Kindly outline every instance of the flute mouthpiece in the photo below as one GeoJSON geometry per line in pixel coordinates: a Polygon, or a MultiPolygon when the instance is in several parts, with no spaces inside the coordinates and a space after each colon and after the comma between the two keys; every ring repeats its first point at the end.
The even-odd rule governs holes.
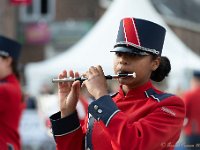
{"type": "Polygon", "coordinates": [[[135,79],[136,77],[136,73],[134,72],[133,71],[132,75],[135,79]]]}

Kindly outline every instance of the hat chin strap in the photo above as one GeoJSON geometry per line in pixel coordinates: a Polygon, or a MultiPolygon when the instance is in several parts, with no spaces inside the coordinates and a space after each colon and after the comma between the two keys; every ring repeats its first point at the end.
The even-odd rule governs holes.
{"type": "Polygon", "coordinates": [[[115,46],[113,47],[116,47],[120,45],[122,45],[131,46],[144,51],[147,52],[148,52],[158,55],[160,54],[160,52],[154,49],[151,49],[139,46],[130,42],[122,41],[121,42],[117,42],[115,46]]]}

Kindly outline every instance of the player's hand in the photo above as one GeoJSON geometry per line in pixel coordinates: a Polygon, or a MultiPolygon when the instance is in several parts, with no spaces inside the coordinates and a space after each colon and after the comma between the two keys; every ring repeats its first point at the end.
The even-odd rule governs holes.
{"type": "Polygon", "coordinates": [[[98,67],[91,66],[93,67],[88,68],[90,69],[83,75],[85,76],[89,79],[83,82],[87,89],[90,94],[96,99],[97,99],[103,96],[108,94],[106,79],[104,75],[104,73],[101,66],[96,66],[98,67]]]}
{"type": "MultiPolygon", "coordinates": [[[[58,85],[58,94],[60,106],[61,116],[61,118],[68,116],[74,112],[76,110],[76,106],[79,98],[80,92],[80,82],[78,81],[74,81],[76,82],[60,82],[58,85]]],[[[64,70],[59,76],[58,78],[60,79],[68,77],[76,78],[80,76],[79,75],[77,72],[75,74],[71,69],[67,75],[67,70],[64,70]]]]}

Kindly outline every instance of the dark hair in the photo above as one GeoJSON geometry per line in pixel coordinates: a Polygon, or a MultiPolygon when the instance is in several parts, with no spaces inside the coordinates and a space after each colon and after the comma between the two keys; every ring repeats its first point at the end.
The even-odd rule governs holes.
{"type": "Polygon", "coordinates": [[[19,81],[20,79],[20,74],[18,68],[18,64],[16,60],[15,62],[14,58],[11,64],[11,65],[13,72],[17,78],[19,81]]]}
{"type": "MultiPolygon", "coordinates": [[[[171,70],[171,66],[170,62],[168,58],[164,56],[161,56],[161,59],[159,67],[154,71],[152,73],[150,79],[151,77],[151,80],[158,82],[162,81],[167,75],[168,77],[168,75],[171,70]]],[[[154,54],[153,59],[155,59],[159,56],[155,56],[154,54]]]]}

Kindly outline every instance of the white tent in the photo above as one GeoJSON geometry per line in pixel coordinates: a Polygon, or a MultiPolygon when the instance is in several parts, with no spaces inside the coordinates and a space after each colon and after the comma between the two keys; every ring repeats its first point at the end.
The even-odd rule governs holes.
{"type": "Polygon", "coordinates": [[[172,65],[172,69],[171,76],[174,76],[169,78],[169,87],[174,88],[179,84],[181,84],[183,76],[184,70],[190,68],[195,68],[200,67],[200,59],[179,40],[174,34],[167,26],[159,15],[155,10],[149,0],[115,0],[107,11],[86,36],[82,40],[65,52],[53,58],[46,60],[42,62],[28,64],[25,69],[25,74],[27,81],[27,90],[32,94],[38,94],[41,84],[45,82],[51,82],[52,76],[55,76],[64,69],[73,69],[82,73],[86,71],[90,66],[99,64],[103,66],[104,72],[106,74],[111,74],[113,73],[112,69],[113,53],[108,52],[113,48],[115,41],[120,20],[124,17],[134,17],[141,18],[153,21],[166,27],[167,31],[166,39],[163,51],[163,55],[168,56],[170,60],[172,65]]]}

